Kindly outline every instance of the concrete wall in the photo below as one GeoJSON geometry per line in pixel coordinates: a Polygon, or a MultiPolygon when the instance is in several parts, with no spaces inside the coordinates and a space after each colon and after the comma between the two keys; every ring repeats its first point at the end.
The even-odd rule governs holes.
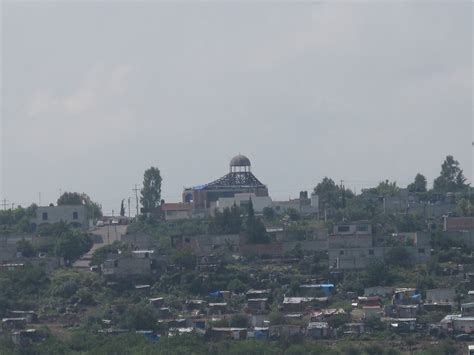
{"type": "Polygon", "coordinates": [[[356,235],[330,235],[328,238],[328,246],[330,249],[335,248],[371,248],[373,245],[373,240],[372,235],[360,235],[354,234],[356,235]]]}
{"type": "Polygon", "coordinates": [[[216,208],[221,212],[226,208],[231,208],[234,204],[239,207],[243,206],[248,203],[251,198],[255,213],[262,214],[265,207],[272,207],[272,199],[268,196],[257,196],[252,193],[238,193],[231,197],[223,197],[219,198],[216,204],[216,208]]]}
{"type": "Polygon", "coordinates": [[[425,303],[453,303],[454,301],[455,294],[455,290],[452,288],[440,288],[436,289],[431,289],[426,291],[426,294],[425,303]]]}
{"type": "MultiPolygon", "coordinates": [[[[348,248],[328,249],[328,261],[330,269],[339,269],[346,270],[366,268],[371,263],[377,260],[384,261],[387,253],[392,247],[375,247],[373,248],[348,248]]],[[[431,249],[428,247],[405,247],[413,262],[420,263],[428,261],[431,255],[431,249]]]]}
{"type": "Polygon", "coordinates": [[[87,229],[89,226],[89,220],[88,222],[86,207],[82,205],[63,205],[61,206],[50,206],[38,207],[36,211],[36,217],[31,219],[30,218],[30,223],[33,223],[37,226],[46,223],[52,224],[57,223],[62,221],[69,224],[71,223],[75,223],[79,224],[82,228],[87,229]]]}

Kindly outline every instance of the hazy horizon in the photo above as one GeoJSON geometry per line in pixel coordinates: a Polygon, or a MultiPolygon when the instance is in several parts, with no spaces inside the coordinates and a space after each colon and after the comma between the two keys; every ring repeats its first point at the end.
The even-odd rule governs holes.
{"type": "Polygon", "coordinates": [[[472,4],[468,2],[440,3],[277,3],[168,3],[146,2],[112,3],[99,2],[69,3],[4,1],[1,5],[1,151],[0,198],[24,206],[37,201],[40,191],[42,205],[56,202],[60,191],[85,192],[104,206],[104,213],[118,212],[122,198],[134,197],[133,186],[142,183],[143,172],[150,166],[159,166],[163,177],[162,196],[168,202],[180,201],[182,188],[210,182],[227,173],[230,159],[239,152],[249,157],[254,174],[267,185],[272,199],[296,198],[300,190],[311,190],[325,175],[358,191],[388,178],[404,188],[418,172],[426,176],[430,186],[447,154],[455,156],[470,183],[473,177],[472,134],[472,4]]]}

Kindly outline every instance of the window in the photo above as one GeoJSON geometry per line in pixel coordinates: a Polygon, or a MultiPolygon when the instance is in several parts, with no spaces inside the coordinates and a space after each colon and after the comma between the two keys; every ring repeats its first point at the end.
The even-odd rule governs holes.
{"type": "Polygon", "coordinates": [[[118,260],[114,260],[114,267],[118,267],[118,260]]]}
{"type": "Polygon", "coordinates": [[[344,250],[340,250],[340,254],[339,252],[340,255],[344,255],[344,250]]]}
{"type": "Polygon", "coordinates": [[[369,250],[369,255],[374,255],[374,250],[372,249],[369,250]]]}
{"type": "Polygon", "coordinates": [[[338,232],[348,232],[350,231],[350,227],[348,226],[338,226],[338,232]]]}
{"type": "Polygon", "coordinates": [[[360,224],[362,225],[357,225],[357,232],[368,232],[369,228],[369,226],[365,224],[360,224]]]}
{"type": "Polygon", "coordinates": [[[418,251],[418,253],[423,254],[425,253],[425,249],[423,248],[419,248],[418,251]]]}
{"type": "Polygon", "coordinates": [[[73,219],[76,220],[78,219],[78,212],[73,212],[73,219]]]}
{"type": "Polygon", "coordinates": [[[42,215],[42,220],[48,220],[48,213],[47,212],[43,212],[42,215]]]}
{"type": "Polygon", "coordinates": [[[186,243],[190,243],[190,238],[186,237],[185,240],[186,243]]]}

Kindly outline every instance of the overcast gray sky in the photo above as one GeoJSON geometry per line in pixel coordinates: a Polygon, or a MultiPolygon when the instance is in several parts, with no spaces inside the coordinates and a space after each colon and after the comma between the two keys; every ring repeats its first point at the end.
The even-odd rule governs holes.
{"type": "Polygon", "coordinates": [[[85,192],[104,205],[105,212],[118,211],[121,199],[131,196],[134,183],[141,183],[144,170],[153,165],[162,169],[163,195],[167,201],[178,201],[183,187],[206,183],[227,173],[229,159],[240,152],[250,157],[255,175],[268,186],[273,199],[295,198],[300,190],[313,188],[324,176],[345,180],[347,187],[359,189],[385,179],[395,180],[403,187],[420,171],[431,181],[438,175],[444,157],[452,153],[472,182],[472,47],[472,4],[468,2],[299,3],[243,2],[222,3],[94,2],[2,2],[1,28],[2,32],[1,197],[25,205],[37,201],[41,191],[43,204],[56,201],[60,190],[85,192]]]}

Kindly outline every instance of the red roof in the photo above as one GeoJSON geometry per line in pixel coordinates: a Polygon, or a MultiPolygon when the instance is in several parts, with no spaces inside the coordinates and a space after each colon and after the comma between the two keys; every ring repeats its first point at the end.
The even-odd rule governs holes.
{"type": "Polygon", "coordinates": [[[189,211],[192,209],[192,205],[188,203],[165,203],[161,205],[161,210],[164,211],[189,211]]]}
{"type": "Polygon", "coordinates": [[[446,230],[450,231],[451,230],[469,230],[474,229],[474,217],[450,217],[446,218],[446,230]]]}

